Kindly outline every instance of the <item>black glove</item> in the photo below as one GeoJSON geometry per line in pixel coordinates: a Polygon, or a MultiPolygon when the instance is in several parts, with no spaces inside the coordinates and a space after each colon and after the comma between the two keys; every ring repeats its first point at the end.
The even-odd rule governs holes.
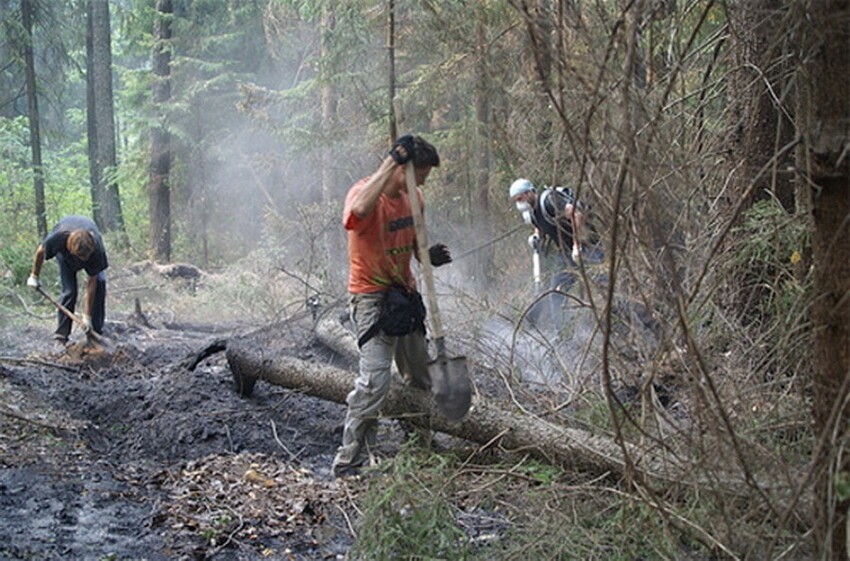
{"type": "Polygon", "coordinates": [[[389,154],[397,164],[402,165],[413,158],[414,154],[414,138],[412,134],[407,134],[398,138],[393,144],[392,148],[390,149],[389,154]],[[404,148],[405,155],[401,154],[398,149],[400,147],[404,148]]]}
{"type": "Polygon", "coordinates": [[[431,264],[435,267],[438,267],[451,262],[452,258],[446,244],[439,243],[431,246],[428,251],[431,264]]]}

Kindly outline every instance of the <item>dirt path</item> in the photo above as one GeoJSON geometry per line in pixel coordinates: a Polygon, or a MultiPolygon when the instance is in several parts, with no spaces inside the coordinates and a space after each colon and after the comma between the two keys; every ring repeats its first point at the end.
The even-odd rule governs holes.
{"type": "MultiPolygon", "coordinates": [[[[146,328],[121,322],[107,324],[106,335],[118,343],[107,353],[91,353],[78,344],[60,354],[37,352],[50,337],[47,326],[3,336],[6,356],[0,362],[0,559],[340,559],[351,545],[352,489],[328,476],[331,459],[340,438],[344,407],[264,385],[249,400],[236,396],[222,352],[205,359],[192,371],[185,366],[186,357],[202,349],[213,338],[206,332],[146,328]]],[[[293,352],[329,361],[302,330],[293,330],[293,352]]]]}

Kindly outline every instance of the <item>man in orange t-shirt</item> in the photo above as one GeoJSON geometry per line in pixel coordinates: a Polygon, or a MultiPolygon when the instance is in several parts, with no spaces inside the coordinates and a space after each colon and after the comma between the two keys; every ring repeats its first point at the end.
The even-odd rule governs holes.
{"type": "MultiPolygon", "coordinates": [[[[368,460],[368,449],[374,442],[377,426],[377,417],[390,386],[391,364],[394,357],[400,372],[416,387],[427,389],[431,386],[427,368],[427,350],[424,332],[419,330],[400,336],[392,336],[373,328],[380,318],[385,295],[391,286],[402,286],[415,291],[416,285],[410,267],[411,257],[416,255],[416,237],[405,177],[405,163],[409,160],[413,162],[417,187],[423,185],[433,167],[439,166],[439,157],[435,147],[417,135],[405,135],[398,139],[375,173],[357,182],[347,193],[342,221],[348,233],[350,272],[349,276],[350,312],[360,342],[359,376],[347,398],[348,409],[345,421],[342,443],[333,462],[333,473],[338,476],[354,472],[368,460]]],[[[451,255],[444,244],[436,244],[429,249],[429,259],[435,267],[451,262],[451,255]]],[[[421,190],[416,193],[422,202],[421,190]]]]}

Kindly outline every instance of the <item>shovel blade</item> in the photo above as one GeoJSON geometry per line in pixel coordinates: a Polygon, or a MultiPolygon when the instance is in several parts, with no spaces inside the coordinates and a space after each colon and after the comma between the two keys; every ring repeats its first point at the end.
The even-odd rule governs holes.
{"type": "Polygon", "coordinates": [[[429,362],[428,369],[432,385],[432,390],[435,400],[435,405],[440,413],[453,423],[459,421],[464,417],[471,405],[471,385],[468,373],[466,357],[451,357],[439,356],[434,360],[429,362]]]}

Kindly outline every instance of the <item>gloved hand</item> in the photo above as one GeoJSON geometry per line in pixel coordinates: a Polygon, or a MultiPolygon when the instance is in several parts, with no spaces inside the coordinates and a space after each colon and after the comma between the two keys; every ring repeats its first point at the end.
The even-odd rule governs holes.
{"type": "Polygon", "coordinates": [[[407,134],[400,137],[395,141],[390,150],[389,154],[397,164],[402,165],[413,158],[414,154],[414,138],[411,134],[407,134]],[[403,154],[399,149],[399,148],[403,148],[403,154]]]}
{"type": "Polygon", "coordinates": [[[28,278],[26,283],[28,287],[30,287],[37,290],[37,289],[41,287],[41,284],[39,279],[38,276],[34,275],[31,274],[28,278]]]}
{"type": "Polygon", "coordinates": [[[452,258],[446,244],[438,243],[431,246],[428,251],[431,264],[435,267],[438,267],[451,262],[452,258]]]}
{"type": "Polygon", "coordinates": [[[90,333],[92,329],[92,320],[90,315],[84,313],[80,315],[84,325],[83,329],[86,334],[90,333]]]}
{"type": "Polygon", "coordinates": [[[578,265],[579,261],[581,253],[581,247],[578,245],[573,245],[572,252],[571,256],[574,262],[578,265]]]}
{"type": "Polygon", "coordinates": [[[528,244],[531,248],[532,250],[537,251],[539,246],[539,238],[538,234],[534,233],[535,234],[531,234],[528,238],[528,244]]]}

